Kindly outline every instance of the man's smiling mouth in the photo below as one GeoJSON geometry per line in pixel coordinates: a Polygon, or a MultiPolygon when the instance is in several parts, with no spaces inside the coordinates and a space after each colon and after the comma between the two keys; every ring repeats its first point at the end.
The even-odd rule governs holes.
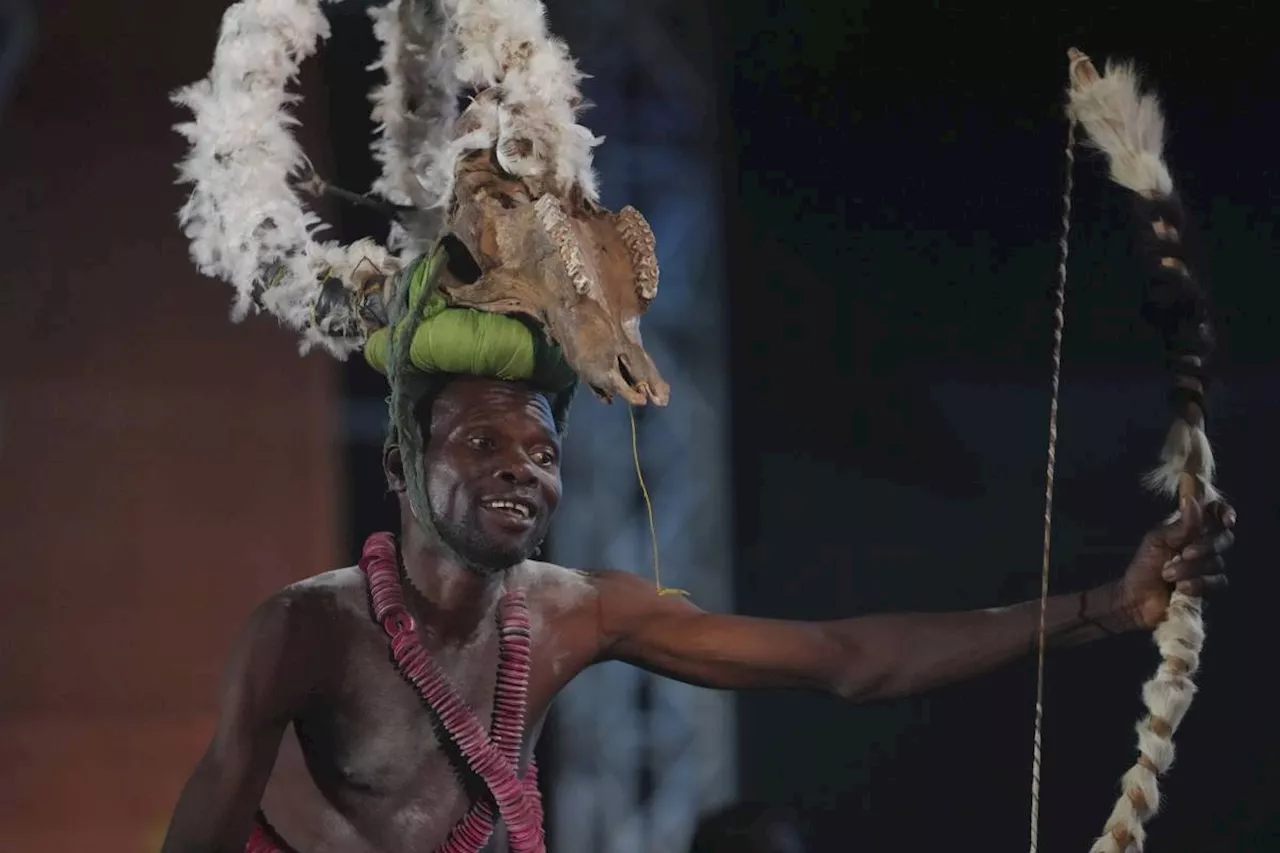
{"type": "Polygon", "coordinates": [[[536,508],[531,502],[517,498],[496,498],[482,501],[482,506],[487,509],[505,515],[515,520],[526,521],[532,520],[537,514],[536,508]]]}

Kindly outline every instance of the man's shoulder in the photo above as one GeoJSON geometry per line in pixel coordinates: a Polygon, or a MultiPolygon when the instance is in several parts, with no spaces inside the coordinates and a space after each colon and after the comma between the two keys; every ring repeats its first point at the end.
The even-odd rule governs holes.
{"type": "Polygon", "coordinates": [[[650,585],[648,582],[631,572],[607,569],[593,569],[589,570],[570,568],[553,563],[529,560],[509,571],[508,587],[528,590],[539,589],[559,589],[569,593],[586,595],[606,586],[620,585],[625,587],[650,585]]]}
{"type": "Polygon", "coordinates": [[[363,575],[358,568],[345,568],[326,572],[296,581],[269,595],[256,606],[245,625],[239,645],[247,659],[259,661],[258,666],[268,666],[293,673],[291,677],[313,684],[326,680],[335,661],[346,655],[354,638],[360,636],[365,623],[369,623],[366,588],[363,575]]]}
{"type": "Polygon", "coordinates": [[[591,573],[565,567],[554,563],[531,560],[527,560],[509,570],[506,582],[507,588],[524,590],[528,593],[558,591],[568,595],[585,595],[591,591],[591,573]]]}
{"type": "Polygon", "coordinates": [[[365,577],[358,567],[348,567],[328,571],[293,582],[270,595],[258,606],[254,620],[291,631],[304,630],[313,625],[322,626],[353,615],[368,618],[367,585],[365,577]]]}
{"type": "Polygon", "coordinates": [[[363,603],[367,598],[367,578],[357,565],[331,570],[296,581],[283,588],[276,594],[287,601],[346,604],[363,603]]]}
{"type": "Polygon", "coordinates": [[[518,589],[524,591],[535,609],[550,614],[575,610],[593,600],[596,592],[592,573],[566,567],[553,563],[531,560],[525,562],[509,570],[505,583],[507,589],[518,589]]]}
{"type": "Polygon", "coordinates": [[[529,560],[512,570],[507,582],[508,587],[522,589],[534,600],[553,605],[561,611],[589,602],[593,607],[601,598],[632,597],[648,593],[655,589],[652,582],[626,571],[599,569],[587,570],[568,568],[557,564],[529,560]]]}

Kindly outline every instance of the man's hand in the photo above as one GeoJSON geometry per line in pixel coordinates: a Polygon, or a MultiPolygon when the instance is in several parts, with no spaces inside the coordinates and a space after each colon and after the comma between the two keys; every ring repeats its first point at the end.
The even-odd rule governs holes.
{"type": "Polygon", "coordinates": [[[1226,587],[1223,555],[1234,541],[1235,511],[1222,500],[1203,506],[1195,501],[1185,502],[1176,521],[1153,530],[1143,539],[1120,584],[1125,612],[1138,628],[1152,630],[1164,620],[1172,591],[1200,597],[1226,587]]]}

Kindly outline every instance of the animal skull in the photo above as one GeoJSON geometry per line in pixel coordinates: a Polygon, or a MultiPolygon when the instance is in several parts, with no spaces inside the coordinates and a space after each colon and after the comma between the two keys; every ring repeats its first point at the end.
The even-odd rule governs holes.
{"type": "Polygon", "coordinates": [[[616,214],[583,197],[561,198],[549,191],[535,196],[528,183],[502,169],[496,149],[474,151],[459,161],[448,235],[451,242],[451,262],[441,279],[441,289],[451,304],[493,312],[525,315],[539,322],[583,382],[607,402],[617,395],[633,405],[667,405],[670,388],[643,347],[639,321],[657,292],[658,269],[652,231],[642,215],[629,205],[616,214]],[[459,243],[475,262],[470,272],[460,272],[453,255],[459,243]]]}

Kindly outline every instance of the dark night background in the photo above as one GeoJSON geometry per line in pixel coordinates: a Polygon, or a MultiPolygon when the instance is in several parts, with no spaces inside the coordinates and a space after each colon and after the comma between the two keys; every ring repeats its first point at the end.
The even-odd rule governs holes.
{"type": "MultiPolygon", "coordinates": [[[[1150,825],[1151,849],[1165,853],[1280,850],[1280,816],[1275,808],[1280,750],[1268,704],[1247,679],[1270,671],[1277,580],[1268,556],[1278,506],[1268,476],[1276,467],[1280,367],[1277,363],[1276,133],[1280,61],[1261,4],[1020,4],[719,0],[714,4],[728,273],[737,610],[752,615],[820,620],[876,611],[984,607],[1024,600],[1038,594],[1050,369],[1050,306],[1062,209],[1066,48],[1137,58],[1161,94],[1168,120],[1167,158],[1192,216],[1220,336],[1209,415],[1224,487],[1240,514],[1240,543],[1229,557],[1232,590],[1211,603],[1200,693],[1178,735],[1179,762],[1162,786],[1168,809],[1150,825]]],[[[1035,673],[1029,658],[998,673],[915,700],[852,708],[825,697],[765,692],[740,698],[742,797],[795,808],[814,850],[929,850],[945,844],[1013,851],[1026,844],[1035,673]]],[[[1074,591],[1117,577],[1141,535],[1169,509],[1140,491],[1138,476],[1152,465],[1170,419],[1159,341],[1140,319],[1142,281],[1132,258],[1128,200],[1096,159],[1081,154],[1072,221],[1055,506],[1053,590],[1074,591]]],[[[1136,635],[1049,656],[1040,850],[1085,851],[1110,811],[1119,777],[1133,761],[1140,686],[1158,662],[1149,638],[1136,635]]],[[[334,180],[357,189],[371,181],[367,93],[371,35],[337,26],[323,64],[334,180]]],[[[351,543],[387,521],[375,448],[350,449],[344,473],[351,543]]],[[[205,71],[216,19],[205,9],[191,57],[159,51],[182,83],[205,71]]],[[[382,381],[357,361],[344,372],[346,396],[380,396],[382,381]]],[[[377,220],[346,210],[342,237],[378,232],[377,220]]],[[[114,79],[143,85],[136,52],[114,79]]],[[[210,286],[209,316],[221,323],[225,292],[210,286]]],[[[566,0],[552,3],[551,21],[574,12],[566,0]]],[[[79,43],[88,56],[100,44],[87,35],[79,43]]]]}

